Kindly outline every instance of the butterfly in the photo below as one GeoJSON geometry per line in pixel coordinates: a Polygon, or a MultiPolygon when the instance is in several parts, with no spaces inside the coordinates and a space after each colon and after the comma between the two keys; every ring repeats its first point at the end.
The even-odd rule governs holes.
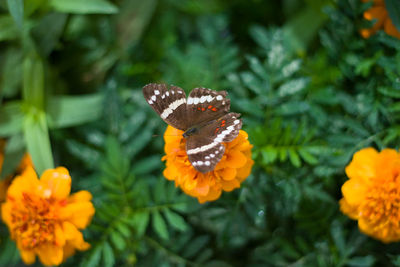
{"type": "Polygon", "coordinates": [[[205,88],[196,88],[192,90],[187,98],[185,92],[182,88],[172,85],[168,88],[166,84],[160,84],[153,83],[143,86],[143,95],[148,103],[166,123],[177,129],[184,131],[183,136],[186,140],[186,151],[189,160],[194,168],[198,171],[204,173],[212,171],[221,159],[225,151],[225,147],[223,142],[229,142],[233,140],[237,137],[242,126],[242,121],[239,113],[229,112],[230,108],[230,101],[227,97],[227,91],[217,91],[205,88]]]}

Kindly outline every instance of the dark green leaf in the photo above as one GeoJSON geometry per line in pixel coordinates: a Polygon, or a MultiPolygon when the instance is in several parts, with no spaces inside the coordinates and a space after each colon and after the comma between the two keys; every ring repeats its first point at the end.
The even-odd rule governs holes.
{"type": "Polygon", "coordinates": [[[0,137],[5,137],[17,134],[18,133],[22,130],[24,115],[22,112],[21,102],[17,101],[18,102],[10,102],[4,105],[0,106],[0,137]]]}
{"type": "Polygon", "coordinates": [[[15,21],[18,27],[22,29],[23,22],[24,18],[24,1],[22,0],[7,0],[8,7],[11,15],[15,21]]]}
{"type": "Polygon", "coordinates": [[[169,224],[176,229],[182,231],[186,231],[188,228],[188,226],[183,218],[178,214],[168,209],[164,209],[164,214],[169,224]]]}
{"type": "Polygon", "coordinates": [[[113,251],[111,247],[108,242],[105,242],[103,246],[103,252],[104,266],[106,267],[110,267],[114,266],[115,262],[115,256],[113,251]]]}
{"type": "Polygon", "coordinates": [[[167,227],[165,222],[161,215],[158,211],[155,211],[151,213],[153,217],[152,222],[153,228],[158,235],[163,239],[167,240],[169,239],[169,235],[167,227]]]}
{"type": "Polygon", "coordinates": [[[66,1],[62,0],[50,0],[50,5],[56,10],[60,12],[68,13],[81,14],[113,14],[118,12],[118,8],[113,4],[105,0],[87,0],[83,1],[79,0],[70,0],[66,1]]]}

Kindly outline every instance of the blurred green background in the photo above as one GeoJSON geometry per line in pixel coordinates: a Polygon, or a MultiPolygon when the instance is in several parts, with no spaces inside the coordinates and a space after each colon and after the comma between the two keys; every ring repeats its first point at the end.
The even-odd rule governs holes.
{"type": "MultiPolygon", "coordinates": [[[[285,0],[281,1],[233,0],[0,0],[0,137],[8,138],[1,178],[13,171],[26,150],[30,153],[38,173],[54,166],[66,166],[71,173],[73,190],[88,190],[93,194],[96,213],[91,225],[84,231],[85,238],[93,247],[68,259],[64,266],[237,266],[400,266],[400,247],[396,244],[385,245],[360,233],[356,223],[339,212],[340,187],[347,178],[343,170],[356,150],[369,146],[398,148],[400,129],[398,125],[400,112],[400,41],[380,31],[369,39],[362,39],[359,30],[373,25],[361,16],[370,4],[357,0],[285,0]],[[199,86],[228,91],[233,111],[241,113],[253,150],[254,167],[251,175],[236,191],[222,194],[220,200],[202,205],[162,177],[163,135],[166,125],[151,109],[143,98],[141,88],[150,81],[177,85],[188,91],[199,86]]],[[[0,266],[18,266],[23,264],[5,226],[0,225],[0,266]]]]}

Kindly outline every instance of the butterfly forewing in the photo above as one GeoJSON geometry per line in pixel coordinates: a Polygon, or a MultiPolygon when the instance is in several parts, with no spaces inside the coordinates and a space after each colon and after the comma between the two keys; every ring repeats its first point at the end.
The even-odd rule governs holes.
{"type": "Polygon", "coordinates": [[[242,122],[238,113],[228,113],[220,118],[212,121],[200,126],[197,134],[187,137],[186,150],[189,160],[198,171],[205,173],[213,170],[222,157],[225,148],[222,142],[230,142],[236,138],[242,125],[242,122]]]}
{"type": "Polygon", "coordinates": [[[147,85],[143,87],[143,94],[146,100],[150,105],[160,116],[166,123],[178,129],[182,130],[186,130],[188,127],[187,119],[186,102],[186,95],[184,91],[180,88],[175,86],[171,86],[169,90],[165,84],[156,84],[152,83],[147,85]]]}
{"type": "Polygon", "coordinates": [[[226,98],[227,93],[224,91],[215,91],[210,89],[204,88],[196,88],[191,91],[187,100],[187,111],[188,115],[191,119],[192,125],[199,125],[205,122],[208,122],[221,117],[225,114],[229,112],[230,104],[230,100],[226,98]]]}

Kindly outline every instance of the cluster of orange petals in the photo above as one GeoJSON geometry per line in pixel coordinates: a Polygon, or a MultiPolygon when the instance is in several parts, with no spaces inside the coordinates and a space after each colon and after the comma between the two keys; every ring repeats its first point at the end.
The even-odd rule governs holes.
{"type": "MultiPolygon", "coordinates": [[[[372,28],[368,29],[362,29],[361,34],[364,38],[368,38],[372,35],[376,33],[379,29],[383,28],[387,34],[400,39],[400,32],[396,28],[392,22],[391,18],[390,18],[385,6],[384,0],[373,0],[373,6],[369,9],[364,12],[364,18],[371,21],[376,19],[376,21],[372,28]]],[[[363,0],[363,2],[370,2],[370,0],[363,0]]]]}
{"type": "Polygon", "coordinates": [[[216,166],[214,170],[205,174],[197,171],[191,164],[188,159],[185,148],[186,140],[182,137],[183,132],[170,126],[169,125],[164,135],[165,145],[165,151],[166,155],[162,158],[166,161],[166,168],[163,174],[169,180],[174,180],[176,185],[181,187],[184,192],[189,195],[197,198],[200,203],[217,200],[223,191],[231,191],[236,188],[239,188],[241,183],[249,176],[252,166],[254,162],[251,158],[251,152],[252,146],[249,142],[247,133],[241,130],[237,138],[231,142],[225,143],[225,152],[221,160],[216,166]]]}
{"type": "Polygon", "coordinates": [[[35,263],[36,254],[42,263],[47,266],[56,265],[60,264],[77,250],[87,250],[91,245],[84,241],[83,236],[79,229],[85,228],[89,223],[95,211],[91,201],[92,195],[87,191],[81,191],[74,194],[70,195],[71,183],[71,178],[67,169],[60,167],[53,169],[46,170],[39,180],[33,168],[28,166],[21,175],[16,177],[8,188],[6,201],[2,205],[1,212],[3,221],[5,222],[9,229],[12,239],[15,240],[23,261],[27,264],[35,263]]]}
{"type": "Polygon", "coordinates": [[[340,207],[342,212],[358,222],[359,229],[366,234],[386,243],[400,241],[400,155],[395,149],[385,149],[379,152],[372,148],[366,148],[355,153],[351,162],[346,168],[346,173],[349,178],[342,187],[343,198],[340,201],[340,207]]]}

